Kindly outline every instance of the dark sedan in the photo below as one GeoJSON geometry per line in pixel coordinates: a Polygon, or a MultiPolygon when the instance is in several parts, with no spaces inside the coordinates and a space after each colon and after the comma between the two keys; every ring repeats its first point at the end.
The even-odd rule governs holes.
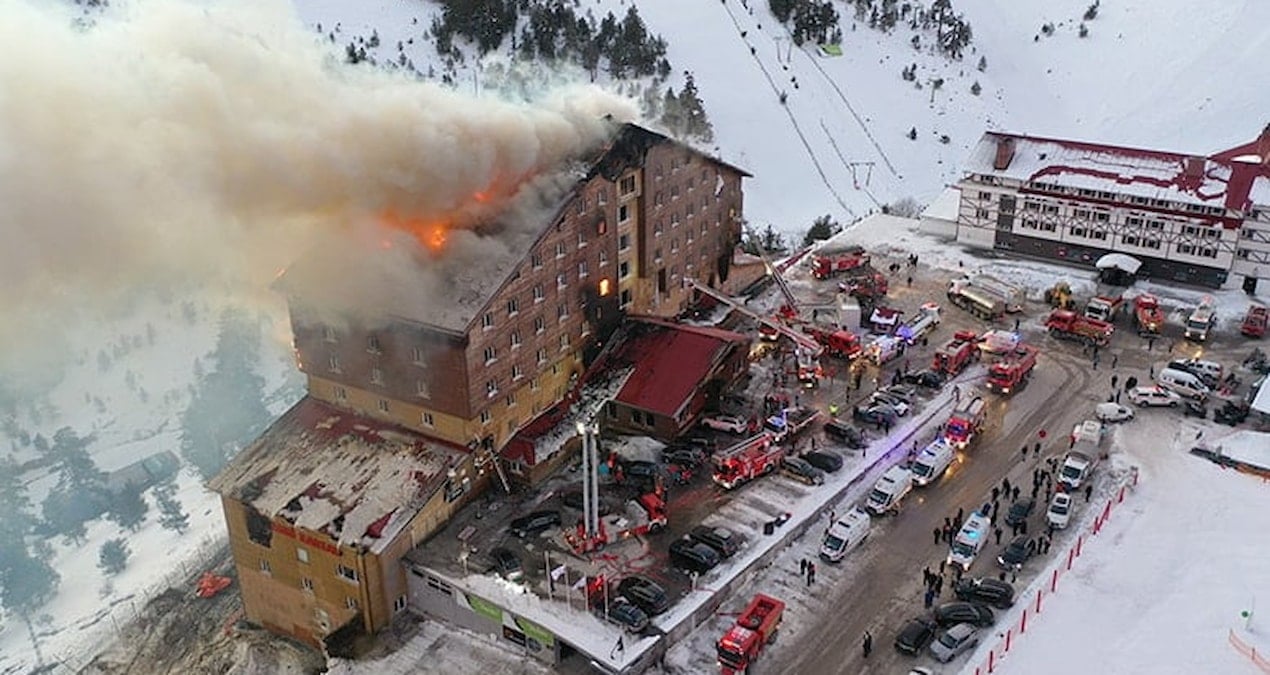
{"type": "Polygon", "coordinates": [[[931,642],[937,629],[935,622],[925,617],[916,617],[906,622],[897,635],[894,644],[896,650],[902,653],[915,656],[931,642]]]}
{"type": "Polygon", "coordinates": [[[994,621],[994,614],[990,608],[980,603],[961,601],[951,601],[939,605],[932,611],[932,617],[940,627],[948,627],[960,623],[968,623],[981,627],[990,626],[994,621]]]}
{"type": "Polygon", "coordinates": [[[831,473],[835,472],[841,469],[843,465],[843,460],[840,455],[825,451],[815,451],[803,454],[803,459],[812,466],[824,472],[831,473]]]}
{"type": "Polygon", "coordinates": [[[553,527],[559,527],[561,523],[560,513],[556,511],[537,511],[511,521],[509,529],[512,534],[520,538],[524,538],[538,534],[553,527]]]}
{"type": "Polygon", "coordinates": [[[932,389],[937,389],[943,386],[946,379],[941,373],[930,370],[922,370],[903,375],[901,379],[905,383],[932,389]]]}
{"type": "Polygon", "coordinates": [[[670,605],[669,597],[666,591],[662,586],[648,578],[638,575],[631,575],[622,579],[618,586],[618,594],[627,599],[650,615],[657,615],[666,611],[670,605]]]}
{"type": "Polygon", "coordinates": [[[863,431],[844,421],[835,419],[825,423],[824,427],[824,431],[826,435],[837,439],[851,449],[859,449],[863,448],[869,443],[863,431]]]}
{"type": "Polygon", "coordinates": [[[725,527],[701,525],[692,529],[688,536],[693,540],[705,544],[715,550],[724,558],[728,558],[740,550],[744,544],[745,538],[725,527]]]}
{"type": "Polygon", "coordinates": [[[865,408],[859,407],[853,408],[853,418],[856,422],[881,426],[887,424],[894,425],[897,421],[899,416],[897,412],[889,406],[882,404],[875,404],[865,408]]]}
{"type": "Polygon", "coordinates": [[[1023,498],[1012,503],[1007,513],[1005,520],[1008,525],[1015,525],[1019,523],[1025,522],[1035,509],[1036,503],[1034,499],[1028,498],[1023,498]]]}
{"type": "Polygon", "coordinates": [[[1020,536],[1011,541],[997,559],[998,565],[1004,569],[1020,569],[1023,565],[1035,552],[1035,541],[1025,536],[1020,536]]]}
{"type": "Polygon", "coordinates": [[[991,578],[963,578],[954,585],[954,593],[959,600],[984,603],[1002,610],[1014,605],[1014,589],[1009,583],[991,578]]]}

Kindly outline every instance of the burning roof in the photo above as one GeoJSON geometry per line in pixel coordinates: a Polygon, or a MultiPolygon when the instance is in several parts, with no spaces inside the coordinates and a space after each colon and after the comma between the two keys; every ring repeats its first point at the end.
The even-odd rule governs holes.
{"type": "Polygon", "coordinates": [[[295,405],[208,483],[210,488],[224,496],[244,502],[270,518],[280,516],[299,527],[328,534],[343,545],[360,544],[378,552],[415,515],[430,496],[443,486],[449,469],[458,464],[465,454],[405,429],[341,411],[308,396],[295,405]]]}

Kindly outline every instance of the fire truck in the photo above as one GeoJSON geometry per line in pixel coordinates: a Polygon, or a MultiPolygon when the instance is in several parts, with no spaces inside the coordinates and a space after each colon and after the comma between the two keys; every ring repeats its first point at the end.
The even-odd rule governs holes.
{"type": "Polygon", "coordinates": [[[746,672],[765,646],[774,642],[782,620],[785,603],[770,596],[761,593],[755,595],[735,623],[717,643],[717,661],[723,675],[730,675],[746,672]]]}
{"type": "Polygon", "coordinates": [[[839,291],[859,299],[863,302],[871,304],[876,302],[880,298],[886,296],[889,290],[889,282],[885,275],[874,270],[870,267],[863,267],[851,272],[849,278],[839,282],[839,291]]]}
{"type": "Polygon", "coordinates": [[[1192,311],[1185,324],[1184,338],[1189,341],[1203,342],[1207,340],[1216,323],[1216,313],[1215,302],[1211,296],[1204,296],[1198,306],[1192,311]]]}
{"type": "Polygon", "coordinates": [[[1118,317],[1124,305],[1124,298],[1122,294],[1104,291],[1091,298],[1087,303],[1083,314],[1088,318],[1110,323],[1114,323],[1118,317]]]}
{"type": "Polygon", "coordinates": [[[822,345],[826,353],[834,357],[850,360],[859,356],[863,350],[858,337],[847,329],[829,330],[813,325],[803,326],[804,331],[822,345]]]}
{"type": "MultiPolygon", "coordinates": [[[[694,279],[686,278],[683,283],[704,295],[711,297],[759,323],[760,327],[760,338],[774,340],[783,337],[790,339],[794,344],[797,363],[797,377],[800,382],[809,387],[816,386],[823,372],[818,359],[826,349],[820,342],[802,330],[779,319],[760,315],[734,299],[694,279]]],[[[789,303],[793,304],[793,295],[779,274],[773,275],[789,303]]],[[[797,313],[797,308],[791,305],[791,311],[797,313]]]]}
{"type": "Polygon", "coordinates": [[[906,343],[903,339],[897,336],[883,335],[874,338],[864,350],[864,354],[869,361],[879,366],[883,365],[903,355],[905,351],[906,343]]]}
{"type": "Polygon", "coordinates": [[[715,466],[712,478],[715,483],[726,489],[731,490],[751,480],[777,470],[787,450],[776,443],[774,438],[770,433],[764,432],[740,442],[714,455],[715,466]]]}
{"type": "Polygon", "coordinates": [[[1164,315],[1160,307],[1158,298],[1150,294],[1141,294],[1134,299],[1134,312],[1133,316],[1134,324],[1139,335],[1145,337],[1158,337],[1161,333],[1165,319],[1164,315]]]}
{"type": "Polygon", "coordinates": [[[827,279],[839,274],[869,266],[871,259],[869,255],[860,245],[848,245],[839,247],[823,247],[817,250],[811,257],[811,268],[813,277],[819,280],[827,279]]]}
{"type": "Polygon", "coordinates": [[[1114,327],[1106,322],[1086,317],[1069,310],[1058,309],[1051,312],[1045,323],[1046,328],[1051,336],[1060,339],[1076,340],[1085,344],[1104,346],[1109,342],[1114,332],[1114,327]]]}
{"type": "Polygon", "coordinates": [[[1264,305],[1255,304],[1250,306],[1241,324],[1241,334],[1248,337],[1259,338],[1264,336],[1266,332],[1268,323],[1270,323],[1270,310],[1264,305]]]}
{"type": "Polygon", "coordinates": [[[1019,388],[1028,380],[1036,362],[1039,352],[1038,348],[1028,345],[1019,345],[1016,349],[1010,352],[999,362],[990,367],[987,382],[988,389],[1005,394],[1009,394],[1019,388]]]}
{"type": "Polygon", "coordinates": [[[953,338],[936,350],[932,365],[933,370],[944,373],[951,377],[960,373],[971,363],[978,358],[980,353],[976,334],[968,331],[956,332],[953,338]]]}
{"type": "Polygon", "coordinates": [[[985,419],[986,407],[984,400],[977,396],[963,399],[957,406],[947,421],[944,426],[943,438],[954,447],[960,450],[967,448],[981,430],[985,419]]]}
{"type": "Polygon", "coordinates": [[[592,537],[587,537],[585,523],[579,522],[574,536],[567,538],[575,552],[580,554],[598,550],[611,543],[637,536],[660,531],[668,522],[668,512],[662,489],[659,487],[654,491],[641,495],[636,499],[626,501],[625,513],[607,515],[600,518],[598,532],[592,537]]]}

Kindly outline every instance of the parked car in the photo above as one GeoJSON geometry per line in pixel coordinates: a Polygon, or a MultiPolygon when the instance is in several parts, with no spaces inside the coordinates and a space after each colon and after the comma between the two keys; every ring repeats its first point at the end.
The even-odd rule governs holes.
{"type": "Polygon", "coordinates": [[[909,402],[884,390],[880,390],[871,396],[870,401],[876,403],[880,403],[889,406],[895,410],[898,416],[902,417],[907,415],[911,410],[912,406],[909,402]]]}
{"type": "Polygon", "coordinates": [[[708,455],[704,452],[696,448],[685,446],[672,446],[666,448],[662,454],[662,462],[668,464],[676,464],[683,467],[695,469],[707,461],[708,455]]]}
{"type": "Polygon", "coordinates": [[[946,378],[942,373],[931,370],[920,370],[904,374],[901,379],[902,382],[930,389],[939,389],[944,385],[946,378]]]}
{"type": "Polygon", "coordinates": [[[1215,411],[1213,417],[1214,421],[1231,426],[1234,426],[1245,421],[1249,414],[1249,408],[1229,401],[1224,405],[1215,411]]]}
{"type": "Polygon", "coordinates": [[[628,460],[620,462],[621,475],[619,482],[623,484],[632,484],[644,486],[650,486],[655,484],[657,479],[661,474],[661,469],[656,463],[648,461],[628,460]]]}
{"type": "Polygon", "coordinates": [[[932,656],[938,661],[946,664],[962,653],[978,645],[979,641],[979,629],[968,623],[961,623],[951,627],[939,635],[931,644],[929,650],[932,656]]]}
{"type": "Polygon", "coordinates": [[[721,559],[718,553],[714,549],[707,545],[688,538],[682,538],[672,543],[669,548],[669,558],[672,565],[682,570],[699,574],[704,574],[718,565],[721,559]]]}
{"type": "Polygon", "coordinates": [[[891,407],[886,404],[875,403],[866,407],[855,407],[853,410],[853,419],[858,422],[874,425],[878,425],[895,424],[899,416],[897,412],[891,407]]]}
{"type": "Polygon", "coordinates": [[[665,612],[670,606],[669,596],[664,588],[659,584],[641,575],[631,575],[622,579],[618,585],[618,595],[625,598],[643,610],[648,614],[654,616],[665,612]]]}
{"type": "Polygon", "coordinates": [[[949,601],[936,606],[932,613],[932,617],[940,627],[946,627],[961,623],[968,623],[982,627],[991,625],[994,621],[994,612],[988,607],[980,603],[961,601],[949,601]]]}
{"type": "Polygon", "coordinates": [[[728,415],[713,415],[705,417],[702,421],[703,425],[714,430],[726,432],[738,435],[746,433],[749,427],[747,421],[739,417],[728,415]]]}
{"type": "Polygon", "coordinates": [[[1014,538],[997,558],[998,565],[1004,569],[1021,569],[1023,565],[1035,552],[1035,542],[1024,534],[1014,538]]]}
{"type": "Polygon", "coordinates": [[[498,547],[490,551],[490,557],[493,564],[491,571],[509,580],[515,581],[523,577],[523,567],[522,562],[518,555],[509,549],[502,547],[498,547]]]}
{"type": "Polygon", "coordinates": [[[814,467],[825,473],[833,473],[841,469],[843,465],[843,460],[841,456],[835,453],[824,450],[805,453],[802,458],[814,467]]]}
{"type": "Polygon", "coordinates": [[[865,433],[856,427],[842,420],[832,419],[824,424],[823,428],[826,435],[837,439],[851,449],[860,449],[866,447],[868,443],[865,433]]]}
{"type": "Polygon", "coordinates": [[[788,456],[783,459],[781,466],[781,472],[793,479],[808,485],[821,485],[825,483],[824,473],[802,458],[792,456],[788,456]]]}
{"type": "Polygon", "coordinates": [[[1134,419],[1135,414],[1133,409],[1114,402],[1105,402],[1098,404],[1095,408],[1095,416],[1099,421],[1106,422],[1115,422],[1128,421],[1134,419]]]}
{"type": "Polygon", "coordinates": [[[915,387],[901,384],[893,384],[881,389],[887,394],[898,398],[910,404],[911,404],[917,399],[917,391],[915,387]]]}
{"type": "Polygon", "coordinates": [[[1014,525],[1018,523],[1025,522],[1034,510],[1036,503],[1034,499],[1024,497],[1024,498],[1014,501],[1009,508],[1005,520],[1008,525],[1014,525]]]}
{"type": "Polygon", "coordinates": [[[1181,396],[1170,390],[1159,387],[1137,387],[1129,391],[1129,400],[1135,405],[1142,407],[1177,407],[1181,401],[1181,396]]]}
{"type": "Polygon", "coordinates": [[[608,603],[606,619],[610,622],[620,626],[633,633],[641,633],[649,626],[650,620],[648,614],[639,607],[626,599],[620,597],[608,603]]]}
{"type": "Polygon", "coordinates": [[[521,538],[537,535],[553,527],[559,527],[561,523],[561,517],[558,511],[536,511],[513,520],[509,525],[509,531],[514,535],[521,538]]]}
{"type": "Polygon", "coordinates": [[[954,593],[957,598],[964,601],[979,602],[1000,609],[1005,609],[1014,605],[1014,588],[1006,582],[990,578],[980,578],[964,577],[954,585],[954,593]]]}
{"type": "Polygon", "coordinates": [[[933,620],[923,617],[915,617],[906,622],[900,630],[895,639],[894,645],[896,650],[902,653],[915,656],[930,643],[938,627],[933,620]]]}
{"type": "Polygon", "coordinates": [[[1196,417],[1200,419],[1207,419],[1208,415],[1208,409],[1205,403],[1198,401],[1188,400],[1184,402],[1182,409],[1184,417],[1196,417]]]}
{"type": "Polygon", "coordinates": [[[721,526],[714,526],[700,525],[692,529],[687,536],[693,540],[711,547],[723,558],[729,558],[741,549],[745,542],[744,536],[736,533],[729,529],[721,526]]]}
{"type": "Polygon", "coordinates": [[[1049,505],[1046,516],[1047,522],[1056,529],[1061,529],[1066,528],[1070,521],[1072,506],[1072,498],[1070,494],[1065,492],[1059,492],[1054,495],[1049,505]]]}

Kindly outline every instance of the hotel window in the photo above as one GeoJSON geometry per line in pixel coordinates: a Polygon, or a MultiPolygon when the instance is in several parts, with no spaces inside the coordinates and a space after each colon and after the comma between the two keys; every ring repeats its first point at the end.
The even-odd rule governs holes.
{"type": "Polygon", "coordinates": [[[394,601],[394,612],[400,612],[406,609],[407,605],[407,595],[404,594],[397,597],[394,601]]]}
{"type": "Polygon", "coordinates": [[[532,268],[536,270],[541,269],[543,265],[541,255],[537,253],[533,253],[531,257],[531,262],[532,268]]]}
{"type": "Polygon", "coordinates": [[[1121,238],[1124,245],[1137,246],[1139,242],[1139,238],[1136,236],[1125,236],[1121,238]]]}
{"type": "Polygon", "coordinates": [[[569,338],[568,334],[563,333],[558,336],[559,347],[561,351],[566,351],[569,347],[569,338]]]}
{"type": "Polygon", "coordinates": [[[299,561],[306,564],[310,562],[308,553],[307,549],[301,548],[296,549],[297,558],[299,561]]]}
{"type": "Polygon", "coordinates": [[[358,575],[356,570],[342,564],[337,564],[337,574],[344,579],[351,582],[356,583],[358,582],[358,575]]]}
{"type": "Polygon", "coordinates": [[[545,298],[545,294],[542,285],[538,284],[533,287],[532,293],[533,301],[536,303],[542,302],[545,298]]]}
{"type": "Polygon", "coordinates": [[[435,422],[433,413],[428,412],[422,412],[421,415],[421,423],[425,426],[430,428],[435,426],[435,422]]]}
{"type": "Polygon", "coordinates": [[[379,411],[384,413],[388,413],[390,409],[389,405],[389,401],[386,399],[379,399],[377,406],[379,411]]]}
{"type": "Polygon", "coordinates": [[[629,250],[630,246],[630,238],[629,234],[623,234],[619,236],[619,251],[624,251],[629,250]]]}
{"type": "Polygon", "coordinates": [[[371,368],[370,380],[372,384],[380,385],[384,384],[384,380],[383,369],[376,367],[371,368]]]}
{"type": "Polygon", "coordinates": [[[334,390],[334,395],[337,400],[342,401],[347,400],[347,392],[345,388],[337,386],[334,390]]]}
{"type": "Polygon", "coordinates": [[[990,192],[986,191],[980,191],[978,195],[980,200],[990,200],[992,196],[990,192]]]}
{"type": "Polygon", "coordinates": [[[1070,235],[1077,237],[1085,237],[1087,233],[1086,229],[1082,227],[1074,227],[1070,229],[1070,235]]]}
{"type": "Polygon", "coordinates": [[[340,361],[338,355],[333,354],[329,356],[328,365],[329,363],[329,369],[331,372],[340,373],[341,369],[340,361]]]}
{"type": "Polygon", "coordinates": [[[260,571],[267,575],[271,573],[271,567],[270,562],[266,559],[259,559],[259,565],[260,571]]]}
{"type": "Polygon", "coordinates": [[[415,391],[417,396],[427,399],[430,398],[430,389],[428,383],[423,380],[416,380],[415,385],[415,391]]]}
{"type": "Polygon", "coordinates": [[[494,317],[492,313],[487,313],[482,316],[482,328],[486,330],[494,328],[494,317]]]}
{"type": "Polygon", "coordinates": [[[1156,239],[1152,239],[1148,240],[1144,240],[1141,245],[1147,248],[1158,250],[1161,246],[1160,240],[1156,239]]]}
{"type": "Polygon", "coordinates": [[[510,336],[510,340],[511,348],[515,349],[519,348],[522,344],[522,339],[521,335],[519,331],[513,331],[510,336]]]}
{"type": "Polygon", "coordinates": [[[562,242],[558,242],[555,247],[555,254],[556,258],[563,258],[566,253],[566,245],[562,242]]]}
{"type": "Polygon", "coordinates": [[[672,186],[671,191],[671,198],[672,202],[679,198],[679,188],[676,184],[676,186],[672,186]]]}
{"type": "Polygon", "coordinates": [[[619,222],[622,223],[629,221],[630,217],[630,209],[628,204],[623,204],[619,206],[618,215],[619,222]]]}
{"type": "Polygon", "coordinates": [[[378,354],[382,353],[382,348],[380,340],[377,335],[372,334],[367,337],[367,351],[374,354],[378,354]]]}
{"type": "Polygon", "coordinates": [[[1050,204],[1046,204],[1043,208],[1043,212],[1047,214],[1057,214],[1059,209],[1057,205],[1050,204]]]}
{"type": "Polygon", "coordinates": [[[497,380],[490,380],[485,383],[485,387],[487,394],[487,398],[491,398],[497,395],[499,390],[498,389],[497,380]]]}
{"type": "Polygon", "coordinates": [[[567,286],[567,275],[564,273],[559,273],[557,276],[557,284],[558,288],[562,289],[567,286]]]}
{"type": "Polygon", "coordinates": [[[659,207],[663,205],[664,201],[664,195],[662,191],[656,191],[654,195],[654,204],[659,207]]]}
{"type": "Polygon", "coordinates": [[[678,227],[680,223],[681,219],[681,214],[677,211],[671,213],[671,223],[672,227],[678,227]]]}
{"type": "Polygon", "coordinates": [[[513,381],[515,381],[523,378],[523,368],[519,365],[513,365],[511,374],[513,381]]]}
{"type": "Polygon", "coordinates": [[[323,326],[322,330],[323,332],[323,339],[328,342],[337,342],[337,334],[334,328],[330,326],[323,326]]]}
{"type": "Polygon", "coordinates": [[[355,598],[351,597],[346,597],[345,603],[347,608],[353,610],[358,610],[358,602],[355,598]]]}
{"type": "Polygon", "coordinates": [[[658,218],[654,224],[654,236],[662,236],[664,229],[664,219],[658,218]]]}
{"type": "Polygon", "coordinates": [[[600,266],[604,266],[608,264],[609,260],[606,250],[600,249],[598,257],[600,266]]]}
{"type": "Polygon", "coordinates": [[[562,321],[568,318],[569,315],[568,306],[566,303],[559,303],[557,309],[557,318],[562,321]]]}
{"type": "Polygon", "coordinates": [[[1041,205],[1037,202],[1031,201],[1024,201],[1024,210],[1034,211],[1038,211],[1041,205]]]}
{"type": "Polygon", "coordinates": [[[424,356],[424,352],[423,348],[419,347],[412,347],[412,360],[414,364],[419,365],[423,365],[425,362],[424,356]]]}
{"type": "Polygon", "coordinates": [[[627,278],[630,274],[630,264],[626,261],[622,261],[619,265],[619,278],[627,278]]]}
{"type": "Polygon", "coordinates": [[[491,421],[492,417],[491,413],[487,410],[485,410],[480,413],[479,419],[482,424],[487,424],[491,421]]]}
{"type": "Polygon", "coordinates": [[[619,191],[621,195],[625,196],[633,194],[635,192],[636,184],[634,176],[626,176],[621,179],[619,185],[619,191]]]}
{"type": "Polygon", "coordinates": [[[536,378],[531,378],[530,383],[530,387],[531,391],[538,391],[540,388],[540,384],[538,378],[534,377],[536,378]]]}
{"type": "Polygon", "coordinates": [[[301,577],[301,586],[304,591],[313,592],[314,590],[314,583],[312,579],[308,577],[301,577]]]}
{"type": "Polygon", "coordinates": [[[587,242],[584,230],[580,229],[577,234],[577,248],[584,248],[587,246],[587,242]]]}
{"type": "Polygon", "coordinates": [[[507,311],[509,316],[514,316],[518,314],[519,310],[519,306],[518,299],[512,298],[507,301],[507,311]]]}
{"type": "Polygon", "coordinates": [[[544,348],[540,348],[537,352],[536,359],[538,364],[545,364],[548,358],[547,355],[547,350],[544,348]]]}
{"type": "Polygon", "coordinates": [[[497,357],[497,349],[493,346],[489,346],[484,349],[484,361],[486,365],[495,361],[497,357]]]}
{"type": "Polygon", "coordinates": [[[975,212],[976,218],[981,219],[985,219],[989,218],[989,213],[987,209],[978,208],[975,212]]]}
{"type": "Polygon", "coordinates": [[[516,398],[514,393],[509,393],[505,399],[507,407],[515,407],[517,402],[516,398]]]}
{"type": "Polygon", "coordinates": [[[1177,247],[1177,252],[1184,254],[1195,254],[1195,246],[1188,244],[1178,244],[1177,247]]]}
{"type": "Polygon", "coordinates": [[[589,274],[589,266],[588,261],[583,260],[578,263],[578,274],[579,278],[586,278],[589,274]]]}
{"type": "Polygon", "coordinates": [[[1141,227],[1143,223],[1142,218],[1138,217],[1126,217],[1125,222],[1126,225],[1134,227],[1141,227]]]}
{"type": "Polygon", "coordinates": [[[597,234],[600,235],[605,235],[607,232],[607,225],[605,220],[602,219],[598,221],[596,226],[597,234]]]}
{"type": "Polygon", "coordinates": [[[1097,222],[1109,222],[1109,214],[1105,212],[1094,212],[1094,220],[1097,222]]]}
{"type": "Polygon", "coordinates": [[[600,205],[605,205],[607,202],[607,192],[606,188],[602,187],[597,191],[597,203],[600,205]]]}
{"type": "Polygon", "coordinates": [[[534,329],[536,334],[542,334],[545,330],[545,320],[540,316],[534,318],[534,329]]]}
{"type": "Polygon", "coordinates": [[[1086,209],[1073,209],[1073,216],[1077,218],[1084,219],[1089,219],[1090,215],[1090,211],[1086,209]]]}

